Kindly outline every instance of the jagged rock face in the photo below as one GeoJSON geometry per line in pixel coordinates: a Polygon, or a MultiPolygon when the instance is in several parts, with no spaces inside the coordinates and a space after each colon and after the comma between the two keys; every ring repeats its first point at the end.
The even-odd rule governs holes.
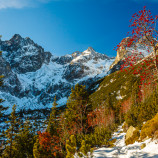
{"type": "Polygon", "coordinates": [[[129,47],[127,47],[126,42],[129,38],[128,36],[127,38],[123,39],[118,50],[117,51],[117,55],[115,59],[115,60],[110,67],[111,71],[114,72],[120,69],[122,64],[123,64],[123,62],[124,58],[133,57],[131,56],[136,56],[140,58],[141,59],[142,59],[146,56],[150,54],[153,50],[153,48],[149,46],[148,47],[146,43],[144,44],[143,45],[141,41],[138,41],[138,43],[134,44],[129,47]],[[141,53],[141,54],[138,53],[142,52],[141,53]]]}
{"type": "Polygon", "coordinates": [[[93,48],[89,47],[86,51],[82,52],[77,51],[69,55],[58,57],[53,56],[50,52],[45,52],[43,48],[37,44],[36,44],[29,38],[23,38],[19,35],[15,34],[10,40],[6,41],[0,41],[0,47],[3,52],[0,58],[0,74],[5,76],[4,80],[5,86],[0,89],[0,98],[6,99],[6,106],[11,106],[13,103],[18,105],[18,109],[38,108],[51,107],[52,105],[53,99],[56,95],[59,105],[65,104],[67,99],[71,92],[71,87],[78,83],[86,85],[87,88],[96,81],[101,78],[107,75],[108,70],[109,72],[109,67],[113,62],[115,58],[110,58],[106,55],[95,52],[93,48]]]}
{"type": "Polygon", "coordinates": [[[23,38],[19,35],[15,34],[9,41],[2,41],[0,42],[1,48],[4,52],[4,55],[7,62],[9,62],[12,68],[15,72],[20,73],[33,72],[41,68],[41,67],[44,62],[48,62],[50,60],[51,54],[48,52],[44,52],[44,49],[40,46],[36,44],[29,38],[23,38]]]}
{"type": "Polygon", "coordinates": [[[84,69],[86,69],[86,67],[85,67],[81,64],[71,64],[67,66],[63,75],[63,76],[67,81],[71,81],[71,82],[75,79],[84,77],[86,74],[84,73],[84,69]]]}
{"type": "Polygon", "coordinates": [[[3,75],[4,77],[4,83],[3,87],[0,87],[0,90],[3,91],[4,91],[13,95],[17,95],[19,98],[19,96],[21,89],[21,84],[18,79],[16,74],[12,72],[10,65],[10,64],[3,59],[1,55],[0,58],[0,75],[3,75]]]}
{"type": "Polygon", "coordinates": [[[128,49],[127,51],[128,48],[125,46],[125,42],[129,39],[127,38],[126,38],[121,41],[119,49],[117,51],[117,55],[114,62],[110,67],[110,69],[113,68],[114,65],[118,64],[118,63],[122,58],[123,60],[123,58],[127,53],[128,49]]]}

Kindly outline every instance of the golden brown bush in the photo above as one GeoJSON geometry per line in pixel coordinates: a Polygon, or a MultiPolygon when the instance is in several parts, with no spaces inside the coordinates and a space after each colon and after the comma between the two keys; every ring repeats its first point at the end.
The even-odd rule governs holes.
{"type": "Polygon", "coordinates": [[[116,138],[109,141],[108,142],[108,143],[109,146],[107,146],[111,148],[115,146],[115,144],[113,143],[115,143],[117,139],[116,138]]]}
{"type": "Polygon", "coordinates": [[[143,126],[141,130],[140,136],[141,140],[145,139],[146,137],[153,138],[154,138],[154,134],[158,129],[158,113],[157,113],[154,118],[153,118],[145,123],[143,126]]]}

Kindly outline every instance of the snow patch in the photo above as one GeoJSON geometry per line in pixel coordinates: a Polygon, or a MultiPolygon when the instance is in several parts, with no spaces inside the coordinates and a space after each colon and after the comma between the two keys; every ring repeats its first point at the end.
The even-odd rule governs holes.
{"type": "Polygon", "coordinates": [[[93,154],[94,158],[106,158],[104,157],[113,158],[145,158],[149,157],[158,158],[158,143],[157,141],[153,141],[150,139],[147,140],[143,142],[136,142],[133,144],[127,145],[126,147],[125,141],[125,137],[126,133],[123,133],[122,126],[119,126],[118,131],[116,132],[112,135],[112,139],[115,139],[116,137],[117,141],[115,143],[115,147],[111,148],[100,148],[94,151],[93,154]],[[143,149],[140,148],[140,146],[144,143],[146,143],[146,147],[143,149]]]}

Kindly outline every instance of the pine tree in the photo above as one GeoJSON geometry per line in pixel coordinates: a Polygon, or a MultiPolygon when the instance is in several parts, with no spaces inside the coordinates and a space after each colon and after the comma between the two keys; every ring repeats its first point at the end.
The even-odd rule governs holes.
{"type": "Polygon", "coordinates": [[[39,142],[39,138],[36,138],[36,142],[34,143],[33,150],[33,154],[34,158],[54,158],[53,154],[51,157],[51,152],[48,150],[47,150],[41,146],[39,142]]]}
{"type": "Polygon", "coordinates": [[[125,118],[126,122],[129,125],[127,126],[132,126],[136,127],[136,126],[140,125],[140,122],[138,118],[140,114],[140,109],[142,105],[141,101],[142,97],[142,95],[140,87],[139,80],[135,81],[137,82],[134,82],[132,89],[131,98],[132,96],[132,104],[130,109],[126,114],[125,118]]]}
{"type": "Polygon", "coordinates": [[[111,95],[112,94],[108,93],[106,101],[106,106],[108,109],[108,110],[114,107],[112,105],[111,95]]]}
{"type": "Polygon", "coordinates": [[[76,140],[74,135],[71,135],[70,138],[70,140],[67,140],[66,143],[66,149],[67,153],[66,158],[74,158],[74,157],[76,150],[76,140]]]}
{"type": "Polygon", "coordinates": [[[87,118],[88,104],[88,94],[84,86],[77,84],[74,89],[72,87],[70,97],[68,99],[67,104],[67,108],[65,114],[66,121],[67,127],[71,132],[71,134],[75,134],[77,133],[82,135],[85,131],[86,133],[86,122],[87,118]]]}
{"type": "Polygon", "coordinates": [[[98,146],[104,145],[108,142],[111,137],[111,133],[110,129],[107,128],[103,126],[101,127],[95,127],[94,136],[95,141],[95,145],[100,145],[98,146]]]}
{"type": "Polygon", "coordinates": [[[148,96],[142,104],[141,102],[141,106],[139,108],[139,114],[138,119],[140,123],[142,123],[146,121],[152,119],[150,118],[154,117],[158,110],[158,93],[157,95],[156,88],[151,95],[152,96],[148,96]]]}
{"type": "Polygon", "coordinates": [[[7,158],[11,158],[14,157],[15,152],[14,152],[13,148],[14,148],[13,140],[14,142],[17,132],[18,134],[18,129],[19,125],[17,120],[16,111],[16,105],[13,105],[11,115],[9,118],[9,119],[10,120],[5,122],[9,124],[9,128],[5,131],[5,136],[7,139],[6,144],[6,148],[3,153],[2,156],[3,157],[7,158]]]}
{"type": "Polygon", "coordinates": [[[136,106],[138,106],[141,100],[141,92],[139,86],[140,86],[139,81],[137,81],[133,84],[132,93],[132,103],[136,106]]]}
{"type": "Polygon", "coordinates": [[[33,154],[34,158],[40,158],[39,147],[40,147],[39,140],[40,139],[36,139],[36,142],[34,143],[33,150],[33,154]]]}
{"type": "Polygon", "coordinates": [[[58,105],[56,101],[56,96],[55,96],[51,112],[48,120],[48,124],[47,128],[45,132],[38,132],[38,135],[35,143],[33,149],[33,154],[35,158],[52,158],[56,157],[57,158],[62,157],[62,146],[61,137],[62,137],[60,128],[61,128],[59,124],[60,120],[58,118],[59,113],[58,110],[57,105],[58,105]]]}
{"type": "Polygon", "coordinates": [[[16,147],[19,152],[18,153],[19,157],[28,158],[26,157],[33,158],[33,146],[35,142],[35,136],[33,132],[32,125],[30,122],[31,121],[27,121],[23,124],[21,124],[19,132],[16,137],[15,140],[15,141],[17,145],[16,147]]]}
{"type": "Polygon", "coordinates": [[[56,96],[55,96],[53,104],[52,110],[50,114],[50,116],[48,122],[47,131],[53,136],[54,135],[58,135],[57,128],[58,130],[58,119],[57,121],[58,117],[58,112],[57,105],[58,105],[56,101],[56,96]]]}
{"type": "Polygon", "coordinates": [[[37,135],[36,143],[34,145],[33,150],[33,154],[35,158],[61,158],[63,156],[61,152],[60,139],[59,137],[55,136],[51,136],[49,132],[42,132],[44,133],[38,132],[38,137],[37,135]]]}
{"type": "Polygon", "coordinates": [[[91,146],[88,144],[86,144],[85,140],[82,140],[80,151],[80,152],[84,154],[84,156],[87,156],[87,154],[90,150],[91,146]]]}

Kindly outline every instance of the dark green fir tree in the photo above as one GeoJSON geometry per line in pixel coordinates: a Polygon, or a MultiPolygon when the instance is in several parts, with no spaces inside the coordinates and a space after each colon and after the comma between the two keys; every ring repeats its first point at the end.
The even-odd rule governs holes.
{"type": "Polygon", "coordinates": [[[6,144],[5,149],[2,155],[2,158],[11,158],[15,157],[16,153],[15,148],[14,144],[15,145],[14,141],[18,132],[19,126],[19,124],[17,120],[16,111],[16,105],[13,105],[11,114],[8,121],[5,122],[9,125],[9,127],[5,132],[5,136],[7,140],[6,139],[6,144]]]}
{"type": "Polygon", "coordinates": [[[33,158],[33,148],[35,141],[36,141],[34,131],[33,133],[32,123],[31,125],[30,121],[26,120],[28,121],[26,121],[22,124],[21,124],[19,132],[16,137],[15,139],[16,147],[17,151],[18,149],[18,157],[25,158],[33,158]]]}
{"type": "Polygon", "coordinates": [[[89,98],[88,94],[84,86],[77,84],[74,89],[72,87],[70,97],[68,99],[67,104],[67,108],[65,113],[66,123],[69,130],[74,129],[73,134],[78,133],[78,134],[80,133],[81,135],[86,132],[86,127],[87,113],[89,109],[89,104],[88,106],[89,98]]]}
{"type": "Polygon", "coordinates": [[[71,135],[69,140],[66,141],[66,149],[67,153],[66,158],[74,158],[74,157],[76,150],[76,140],[74,135],[71,135]]]}
{"type": "Polygon", "coordinates": [[[50,136],[57,135],[58,135],[57,128],[58,130],[58,112],[57,105],[58,105],[56,101],[56,96],[55,96],[52,108],[48,122],[47,131],[52,135],[50,136]]]}

